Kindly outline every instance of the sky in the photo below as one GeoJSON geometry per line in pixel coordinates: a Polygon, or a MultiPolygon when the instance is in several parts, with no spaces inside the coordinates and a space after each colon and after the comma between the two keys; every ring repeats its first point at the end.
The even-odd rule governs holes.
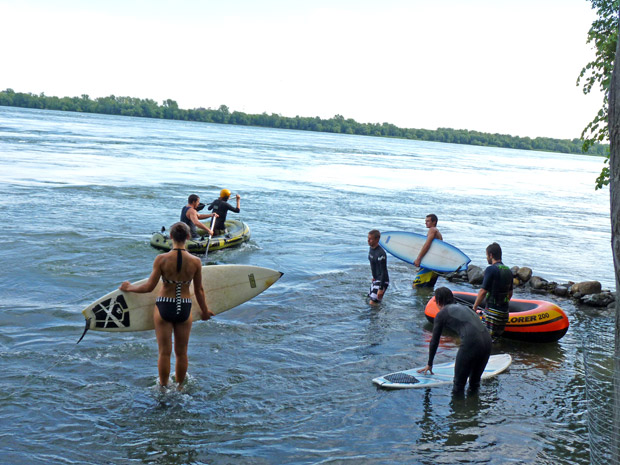
{"type": "Polygon", "coordinates": [[[404,128],[453,128],[528,137],[578,138],[603,104],[600,90],[587,95],[575,83],[582,68],[595,57],[591,43],[586,45],[587,34],[595,15],[588,0],[176,0],[0,0],[0,88],[58,97],[89,95],[92,99],[109,95],[177,101],[180,108],[217,108],[224,104],[234,111],[329,118],[337,114],[364,123],[391,123],[404,128]]]}

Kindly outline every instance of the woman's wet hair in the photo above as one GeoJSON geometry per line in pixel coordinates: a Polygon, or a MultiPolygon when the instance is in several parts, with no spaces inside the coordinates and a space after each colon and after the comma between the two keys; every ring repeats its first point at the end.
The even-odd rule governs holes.
{"type": "Polygon", "coordinates": [[[441,287],[435,290],[435,297],[437,305],[440,307],[451,304],[455,302],[453,294],[451,290],[445,287],[441,287]]]}
{"type": "Polygon", "coordinates": [[[186,223],[181,222],[177,222],[171,226],[170,231],[170,237],[177,242],[183,243],[187,240],[190,235],[190,230],[186,223]]]}

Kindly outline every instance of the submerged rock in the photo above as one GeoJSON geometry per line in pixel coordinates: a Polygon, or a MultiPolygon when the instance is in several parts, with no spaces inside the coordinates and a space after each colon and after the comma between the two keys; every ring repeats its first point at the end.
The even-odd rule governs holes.
{"type": "Polygon", "coordinates": [[[531,279],[532,275],[532,269],[528,267],[520,267],[517,272],[516,275],[522,283],[528,282],[531,279]]]}
{"type": "MultiPolygon", "coordinates": [[[[559,297],[571,297],[583,304],[594,307],[601,307],[614,308],[615,305],[616,293],[608,290],[602,290],[600,282],[596,281],[587,281],[576,283],[569,281],[565,283],[559,284],[555,282],[550,282],[543,278],[538,276],[532,276],[532,270],[528,267],[522,267],[514,266],[510,269],[513,275],[513,283],[515,287],[526,285],[533,294],[552,294],[559,297]]],[[[484,276],[484,270],[480,267],[470,263],[466,272],[462,271],[445,276],[451,281],[457,281],[461,280],[466,281],[473,285],[478,285],[482,284],[484,276]]]]}
{"type": "Polygon", "coordinates": [[[585,295],[580,300],[581,303],[592,306],[599,307],[607,307],[611,304],[615,302],[615,298],[611,292],[601,292],[601,293],[585,295]]]}
{"type": "Polygon", "coordinates": [[[465,270],[460,270],[458,271],[452,272],[445,275],[446,279],[452,282],[467,282],[468,280],[467,271],[465,270]]]}
{"type": "MultiPolygon", "coordinates": [[[[547,289],[548,283],[545,279],[537,276],[533,276],[529,281],[529,284],[532,289],[538,290],[547,289]]],[[[531,274],[531,269],[530,272],[531,274]]]]}
{"type": "Polygon", "coordinates": [[[467,269],[468,282],[471,284],[481,284],[483,281],[483,276],[484,278],[483,272],[481,268],[475,265],[469,265],[467,269]]]}
{"type": "Polygon", "coordinates": [[[600,282],[596,281],[585,281],[572,285],[570,289],[570,294],[576,297],[588,295],[593,294],[597,294],[601,293],[602,287],[600,282]]]}

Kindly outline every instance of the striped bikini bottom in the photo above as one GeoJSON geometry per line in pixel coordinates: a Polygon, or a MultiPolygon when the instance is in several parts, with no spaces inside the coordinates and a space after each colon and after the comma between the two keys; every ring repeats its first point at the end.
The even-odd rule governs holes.
{"type": "Polygon", "coordinates": [[[156,305],[159,311],[161,318],[172,323],[181,323],[187,320],[191,314],[192,300],[191,298],[182,298],[158,297],[156,300],[156,305]]]}

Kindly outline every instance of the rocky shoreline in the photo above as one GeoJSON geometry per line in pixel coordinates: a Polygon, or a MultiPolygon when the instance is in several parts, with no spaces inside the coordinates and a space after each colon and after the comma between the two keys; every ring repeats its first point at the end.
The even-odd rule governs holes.
{"type": "MultiPolygon", "coordinates": [[[[552,294],[558,297],[573,299],[581,304],[593,307],[605,307],[609,309],[615,308],[616,292],[608,290],[603,290],[600,282],[596,281],[572,282],[562,283],[550,282],[539,276],[534,276],[531,268],[515,266],[511,268],[515,288],[521,287],[529,289],[532,293],[541,294],[552,294]]],[[[464,270],[444,275],[445,278],[452,282],[467,282],[474,286],[482,284],[483,279],[484,269],[478,266],[470,264],[466,270],[464,270]]]]}

